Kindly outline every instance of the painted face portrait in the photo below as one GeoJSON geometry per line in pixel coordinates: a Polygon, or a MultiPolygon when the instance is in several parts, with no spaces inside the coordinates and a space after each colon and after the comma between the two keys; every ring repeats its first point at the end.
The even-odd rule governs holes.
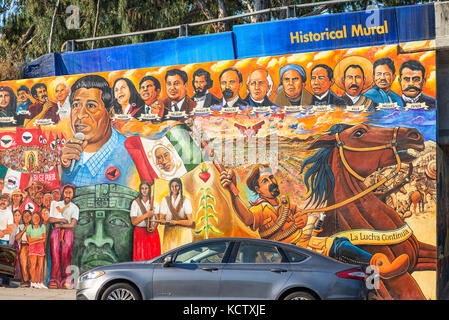
{"type": "Polygon", "coordinates": [[[257,70],[253,72],[252,72],[248,80],[248,89],[253,100],[259,101],[264,99],[268,92],[270,88],[267,78],[267,74],[265,71],[261,70],[257,70]]]}
{"type": "Polygon", "coordinates": [[[4,198],[0,198],[0,208],[1,210],[5,210],[8,205],[8,198],[6,197],[2,197],[4,198]]]}
{"type": "Polygon", "coordinates": [[[145,80],[140,86],[140,95],[147,105],[148,105],[153,102],[158,98],[160,91],[158,88],[157,90],[152,80],[145,80]]]}
{"type": "Polygon", "coordinates": [[[49,209],[45,208],[43,209],[42,210],[41,215],[43,223],[46,224],[47,224],[49,216],[49,209]]]}
{"type": "Polygon", "coordinates": [[[257,187],[256,185],[256,191],[262,196],[264,196],[268,198],[271,198],[279,196],[280,192],[279,190],[279,186],[275,178],[271,172],[265,172],[260,174],[258,181],[259,186],[257,187]]]}
{"type": "Polygon", "coordinates": [[[385,90],[385,91],[389,90],[392,84],[394,79],[394,75],[390,69],[387,65],[380,65],[375,68],[374,73],[374,81],[377,86],[381,89],[385,90]]]}
{"type": "Polygon", "coordinates": [[[13,218],[14,220],[14,224],[19,224],[21,220],[22,215],[21,214],[19,210],[15,210],[17,211],[14,211],[13,218]]]}
{"type": "Polygon", "coordinates": [[[13,194],[11,197],[13,203],[16,207],[19,203],[20,204],[21,201],[23,197],[21,195],[17,194],[13,194]]]}
{"type": "Polygon", "coordinates": [[[60,84],[56,86],[55,90],[55,94],[57,101],[61,103],[62,105],[66,99],[69,93],[65,85],[64,84],[60,84]]]}
{"type": "Polygon", "coordinates": [[[130,97],[131,95],[130,90],[125,80],[118,80],[113,89],[114,93],[114,97],[116,98],[119,104],[123,106],[127,106],[129,103],[130,97]]]}
{"type": "Polygon", "coordinates": [[[132,241],[133,229],[129,215],[129,212],[121,210],[100,210],[96,211],[81,211],[74,233],[74,243],[72,251],[72,263],[79,266],[82,273],[92,268],[118,262],[123,262],[132,260],[132,241]]]}
{"type": "Polygon", "coordinates": [[[141,195],[145,197],[149,196],[150,194],[150,187],[146,184],[141,184],[139,188],[140,192],[141,195]]]}
{"type": "Polygon", "coordinates": [[[180,192],[181,187],[179,183],[175,181],[170,184],[170,191],[172,195],[178,196],[180,192]]]}
{"type": "Polygon", "coordinates": [[[21,102],[25,102],[28,98],[28,95],[26,91],[25,90],[21,90],[19,91],[18,92],[18,98],[21,102]]]}
{"type": "Polygon", "coordinates": [[[40,224],[41,220],[41,216],[38,214],[40,213],[34,212],[32,216],[32,221],[33,225],[36,225],[40,224]]]}
{"type": "Polygon", "coordinates": [[[39,102],[44,103],[47,101],[48,97],[47,89],[44,87],[40,87],[36,89],[36,95],[35,97],[39,102]]]}
{"type": "Polygon", "coordinates": [[[175,164],[173,160],[172,161],[172,156],[170,152],[166,149],[162,147],[160,147],[155,150],[156,165],[162,170],[166,172],[170,172],[175,168],[175,164]]]}
{"type": "Polygon", "coordinates": [[[361,94],[362,88],[363,90],[364,81],[364,77],[361,69],[359,68],[354,68],[350,67],[346,72],[343,80],[346,93],[352,97],[356,97],[361,94]]]}
{"type": "Polygon", "coordinates": [[[409,68],[404,68],[401,73],[400,82],[402,93],[406,96],[410,98],[414,98],[419,95],[422,91],[423,85],[424,87],[425,79],[421,71],[419,70],[413,70],[409,68]]]}
{"type": "Polygon", "coordinates": [[[310,82],[311,84],[312,91],[315,95],[320,96],[327,92],[333,84],[333,81],[330,80],[329,77],[328,73],[326,69],[321,67],[317,67],[312,71],[311,78],[310,82]]]}
{"type": "Polygon", "coordinates": [[[22,217],[24,225],[25,224],[29,224],[31,221],[31,215],[30,211],[26,210],[25,212],[24,210],[22,217]]]}
{"type": "Polygon", "coordinates": [[[100,184],[100,185],[80,187],[76,189],[75,195],[72,202],[80,208],[78,223],[74,230],[74,238],[71,261],[73,265],[77,265],[82,272],[92,268],[118,262],[132,261],[133,228],[130,217],[130,212],[131,202],[139,195],[135,190],[122,186],[111,184],[100,184]]]}
{"type": "Polygon", "coordinates": [[[72,188],[66,188],[63,192],[63,197],[64,203],[67,203],[65,204],[70,203],[74,196],[74,193],[72,188]]]}
{"type": "Polygon", "coordinates": [[[85,134],[85,141],[92,144],[102,140],[110,128],[110,115],[105,107],[101,98],[102,92],[100,89],[94,88],[89,89],[81,88],[75,91],[72,103],[71,122],[72,129],[74,133],[81,132],[85,134]]]}
{"type": "Polygon", "coordinates": [[[52,195],[48,193],[46,193],[43,198],[43,206],[46,208],[50,208],[51,204],[51,203],[53,200],[52,195]]]}
{"type": "Polygon", "coordinates": [[[206,76],[204,75],[200,76],[195,76],[194,83],[193,81],[194,86],[194,90],[196,95],[199,96],[203,96],[206,92],[207,88],[206,90],[207,85],[206,76]]]}
{"type": "Polygon", "coordinates": [[[52,196],[52,200],[55,201],[60,201],[60,192],[58,190],[54,190],[51,194],[52,196]]]}
{"type": "Polygon", "coordinates": [[[238,75],[235,71],[230,70],[224,73],[223,74],[220,80],[220,85],[223,96],[225,100],[230,101],[234,99],[238,94],[241,86],[238,75]]]}
{"type": "Polygon", "coordinates": [[[180,75],[173,75],[172,76],[168,76],[166,82],[166,93],[170,100],[177,102],[181,101],[186,95],[187,91],[187,87],[184,83],[180,75]]]}
{"type": "Polygon", "coordinates": [[[35,195],[35,197],[33,199],[36,204],[40,206],[42,206],[43,202],[44,194],[41,192],[37,192],[35,195]]]}
{"type": "Polygon", "coordinates": [[[10,94],[9,92],[5,91],[0,91],[0,108],[6,108],[9,104],[11,99],[10,94]]]}
{"type": "Polygon", "coordinates": [[[33,199],[34,199],[37,193],[40,189],[39,186],[33,184],[26,190],[29,196],[33,199]]]}
{"type": "Polygon", "coordinates": [[[302,79],[298,71],[296,70],[287,70],[283,75],[282,80],[282,84],[284,88],[286,96],[291,99],[296,99],[300,96],[303,84],[302,79]]]}

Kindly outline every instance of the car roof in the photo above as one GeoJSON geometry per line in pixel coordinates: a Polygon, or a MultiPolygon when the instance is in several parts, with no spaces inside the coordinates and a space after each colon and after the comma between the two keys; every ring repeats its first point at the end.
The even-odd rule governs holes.
{"type": "Polygon", "coordinates": [[[316,255],[323,256],[310,250],[297,246],[293,244],[289,244],[270,240],[253,238],[235,237],[223,237],[221,238],[216,238],[206,239],[195,241],[173,249],[166,253],[177,251],[182,248],[186,248],[194,245],[206,243],[217,242],[235,242],[248,241],[257,243],[261,244],[265,244],[282,247],[290,249],[295,250],[304,254],[309,255],[316,255]]]}

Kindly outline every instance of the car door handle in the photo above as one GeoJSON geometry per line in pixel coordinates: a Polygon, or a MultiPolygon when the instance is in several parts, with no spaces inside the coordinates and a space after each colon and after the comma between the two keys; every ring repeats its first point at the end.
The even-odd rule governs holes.
{"type": "Polygon", "coordinates": [[[287,271],[286,269],[274,268],[275,269],[270,269],[271,272],[280,273],[287,272],[287,271]]]}
{"type": "Polygon", "coordinates": [[[206,267],[202,268],[202,270],[211,272],[216,271],[218,271],[218,268],[214,267],[206,267]]]}

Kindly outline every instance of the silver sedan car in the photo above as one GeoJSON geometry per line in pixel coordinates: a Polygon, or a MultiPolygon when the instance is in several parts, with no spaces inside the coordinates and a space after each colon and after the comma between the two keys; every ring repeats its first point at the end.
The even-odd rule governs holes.
{"type": "Polygon", "coordinates": [[[103,300],[176,299],[212,299],[216,300],[259,299],[275,300],[280,299],[295,300],[336,299],[366,299],[368,293],[364,282],[365,274],[360,267],[343,263],[297,246],[264,240],[241,238],[222,238],[198,241],[177,248],[149,261],[122,263],[98,267],[80,275],[77,287],[77,300],[103,300]]]}

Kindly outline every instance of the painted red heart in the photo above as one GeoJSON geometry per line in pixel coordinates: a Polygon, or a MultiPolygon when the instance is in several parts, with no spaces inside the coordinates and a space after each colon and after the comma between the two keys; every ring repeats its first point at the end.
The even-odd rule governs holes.
{"type": "Polygon", "coordinates": [[[208,172],[200,172],[199,174],[199,178],[203,180],[205,182],[207,182],[210,177],[210,173],[208,172]]]}

